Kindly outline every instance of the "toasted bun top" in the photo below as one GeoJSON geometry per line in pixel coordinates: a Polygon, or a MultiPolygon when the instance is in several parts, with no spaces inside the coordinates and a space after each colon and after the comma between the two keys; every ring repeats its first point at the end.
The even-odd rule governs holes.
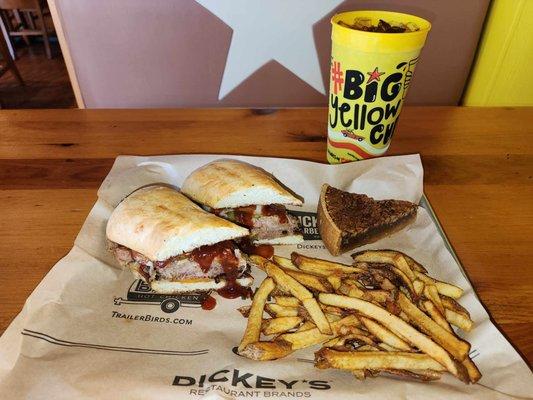
{"type": "Polygon", "coordinates": [[[112,213],[107,224],[106,233],[108,239],[142,254],[153,261],[162,261],[204,245],[208,245],[248,235],[248,230],[230,222],[206,212],[176,190],[162,186],[150,186],[136,191],[123,200],[112,213]]]}
{"type": "Polygon", "coordinates": [[[281,185],[271,174],[260,168],[241,161],[226,159],[220,159],[212,162],[192,172],[186,179],[182,186],[181,191],[186,195],[196,201],[212,208],[232,208],[250,205],[284,204],[293,205],[302,205],[302,200],[281,185]]]}

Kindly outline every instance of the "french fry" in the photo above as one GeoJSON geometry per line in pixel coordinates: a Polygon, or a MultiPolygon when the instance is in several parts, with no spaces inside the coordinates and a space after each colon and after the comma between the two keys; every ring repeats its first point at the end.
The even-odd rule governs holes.
{"type": "Polygon", "coordinates": [[[247,305],[249,306],[242,306],[237,309],[241,314],[244,318],[248,318],[250,312],[251,306],[252,305],[247,305]]]}
{"type": "Polygon", "coordinates": [[[275,297],[278,296],[285,296],[292,297],[289,292],[287,292],[283,290],[278,286],[277,285],[271,293],[271,296],[275,297]]]}
{"type": "Polygon", "coordinates": [[[332,334],[332,331],[329,322],[315,299],[311,297],[311,299],[303,299],[303,305],[306,309],[310,315],[312,320],[320,331],[325,334],[332,334]]]}
{"type": "MultiPolygon", "coordinates": [[[[319,296],[319,301],[324,304],[357,310],[361,313],[379,322],[384,326],[428,355],[442,365],[455,376],[464,381],[469,381],[465,368],[450,357],[447,351],[425,335],[419,332],[403,320],[380,307],[364,300],[333,294],[320,293],[319,296]]],[[[425,369],[423,368],[414,368],[417,369],[425,369]]]]}
{"type": "Polygon", "coordinates": [[[353,254],[351,255],[355,262],[380,263],[390,264],[394,266],[402,272],[407,278],[410,282],[416,279],[415,275],[406,259],[402,253],[391,251],[371,250],[370,250],[353,254]]]}
{"type": "Polygon", "coordinates": [[[274,263],[275,263],[284,269],[289,270],[295,271],[299,271],[299,269],[292,263],[291,259],[279,256],[274,255],[273,258],[274,263]]]}
{"type": "Polygon", "coordinates": [[[341,279],[341,283],[347,284],[348,285],[353,286],[363,291],[367,289],[355,278],[350,278],[349,275],[341,279]]]}
{"type": "MultiPolygon", "coordinates": [[[[390,265],[375,267],[370,267],[377,273],[381,272],[385,274],[388,271],[393,274],[401,280],[405,286],[413,296],[417,296],[417,295],[412,282],[407,275],[400,269],[394,266],[389,264],[390,265]]],[[[390,287],[387,281],[386,287],[390,287]]],[[[386,276],[383,280],[388,279],[386,276]]],[[[392,282],[390,283],[394,286],[392,282]]]]}
{"type": "Polygon", "coordinates": [[[399,269],[412,281],[416,279],[414,273],[411,268],[409,264],[403,254],[399,254],[394,257],[394,265],[399,269]]]}
{"type": "Polygon", "coordinates": [[[479,370],[475,364],[473,362],[470,357],[467,357],[462,363],[465,368],[466,368],[468,375],[470,379],[470,382],[475,383],[479,380],[482,376],[479,370]]]}
{"type": "Polygon", "coordinates": [[[424,283],[424,282],[418,279],[415,279],[413,282],[413,286],[415,291],[417,295],[421,295],[424,289],[425,284],[424,283]]]}
{"type": "Polygon", "coordinates": [[[448,322],[466,332],[470,332],[473,326],[473,322],[470,317],[466,315],[450,309],[445,309],[445,317],[448,322]]]}
{"type": "Polygon", "coordinates": [[[346,345],[346,341],[354,339],[364,343],[369,346],[375,346],[375,343],[372,341],[368,342],[369,339],[363,331],[355,328],[354,332],[346,335],[338,336],[334,338],[329,340],[322,345],[325,347],[342,347],[346,345]]]}
{"type": "Polygon", "coordinates": [[[334,368],[348,370],[357,370],[366,369],[375,370],[390,369],[425,370],[442,371],[446,369],[443,366],[432,358],[425,354],[404,352],[376,352],[370,351],[366,352],[360,351],[338,351],[326,348],[324,348],[315,353],[315,366],[320,369],[334,368]]]}
{"type": "Polygon", "coordinates": [[[338,292],[342,294],[350,297],[361,298],[365,295],[365,292],[364,292],[356,286],[344,283],[338,288],[338,292]]]}
{"type": "Polygon", "coordinates": [[[281,306],[290,307],[297,307],[301,305],[301,304],[297,298],[289,296],[273,296],[275,303],[281,306]]]}
{"type": "Polygon", "coordinates": [[[285,273],[282,269],[275,264],[266,259],[263,258],[263,266],[265,267],[265,271],[269,276],[273,278],[277,285],[281,287],[283,291],[289,292],[295,297],[302,301],[305,299],[313,298],[313,295],[302,285],[296,280],[290,276],[285,273]]]}
{"type": "Polygon", "coordinates": [[[288,333],[280,335],[277,339],[283,341],[288,342],[293,350],[297,350],[325,342],[331,339],[333,335],[328,335],[321,333],[319,329],[315,327],[307,330],[299,331],[292,333],[288,333]]]}
{"type": "Polygon", "coordinates": [[[392,271],[402,280],[405,286],[415,298],[416,292],[413,285],[412,281],[409,279],[408,275],[404,273],[401,269],[391,266],[390,269],[392,271]]]}
{"type": "MultiPolygon", "coordinates": [[[[442,372],[438,371],[426,370],[410,370],[388,369],[383,369],[377,372],[384,373],[409,378],[422,381],[431,381],[440,379],[442,372]]],[[[372,377],[377,376],[373,374],[369,374],[367,370],[355,370],[351,371],[358,380],[363,380],[368,376],[372,377]]]]}
{"type": "Polygon", "coordinates": [[[416,271],[415,274],[417,278],[421,280],[426,284],[431,284],[435,285],[439,293],[446,296],[456,299],[461,297],[463,294],[463,289],[451,284],[444,282],[439,281],[423,273],[416,271]]]}
{"type": "Polygon", "coordinates": [[[327,314],[331,314],[343,317],[346,313],[344,310],[338,307],[330,306],[319,303],[319,305],[323,311],[323,312],[327,314]]]}
{"type": "Polygon", "coordinates": [[[373,346],[367,345],[363,345],[359,347],[358,346],[357,351],[363,351],[361,352],[370,351],[380,351],[380,349],[373,346]]]}
{"type": "MultiPolygon", "coordinates": [[[[338,315],[333,314],[325,313],[325,315],[327,319],[330,323],[338,321],[343,318],[342,317],[338,315]]],[[[319,306],[321,306],[320,303],[319,306]]]]}
{"type": "Polygon", "coordinates": [[[389,292],[384,290],[366,290],[362,299],[374,301],[380,303],[385,303],[386,301],[391,299],[391,296],[389,292]]]}
{"type": "Polygon", "coordinates": [[[238,353],[243,356],[253,360],[264,361],[277,359],[285,357],[293,352],[289,344],[281,341],[274,341],[270,342],[257,342],[251,343],[245,346],[243,350],[238,353]]]}
{"type": "Polygon", "coordinates": [[[323,343],[323,347],[334,347],[343,346],[345,341],[343,337],[339,336],[340,337],[335,337],[323,343]]]}
{"type": "MultiPolygon", "coordinates": [[[[418,272],[427,273],[427,270],[419,263],[411,257],[404,253],[396,250],[377,250],[378,252],[383,253],[391,257],[399,256],[399,255],[403,256],[410,268],[413,272],[418,271],[418,272]]],[[[359,253],[352,254],[352,257],[361,253],[363,252],[359,252],[359,253]]]]}
{"type": "Polygon", "coordinates": [[[473,326],[473,322],[471,318],[470,313],[455,300],[453,298],[443,295],[442,294],[441,300],[445,308],[445,316],[448,322],[458,327],[464,331],[469,332],[473,326]]]}
{"type": "Polygon", "coordinates": [[[341,285],[341,277],[339,276],[331,275],[326,278],[331,285],[334,290],[337,290],[341,285]]]}
{"type": "Polygon", "coordinates": [[[304,286],[315,291],[322,292],[333,292],[333,288],[330,283],[327,279],[303,272],[299,271],[287,270],[284,272],[295,279],[304,286]]]}
{"type": "Polygon", "coordinates": [[[456,286],[445,282],[437,281],[436,280],[435,285],[439,293],[450,297],[456,299],[460,298],[463,294],[464,293],[463,289],[460,288],[456,286]]]}
{"type": "Polygon", "coordinates": [[[443,295],[442,294],[441,299],[442,303],[445,308],[455,311],[459,313],[464,314],[470,319],[470,315],[468,311],[463,307],[454,299],[450,297],[443,295]]]}
{"type": "Polygon", "coordinates": [[[396,290],[396,286],[389,280],[390,279],[384,278],[381,283],[381,285],[380,285],[383,290],[391,291],[392,290],[396,290]]]}
{"type": "MultiPolygon", "coordinates": [[[[293,350],[299,349],[322,343],[332,338],[332,335],[322,334],[318,328],[313,328],[306,330],[283,334],[278,337],[278,339],[290,343],[293,350]]],[[[358,317],[352,316],[348,316],[338,321],[329,324],[337,337],[339,330],[342,326],[351,326],[359,323],[358,317]]]]}
{"type": "Polygon", "coordinates": [[[383,369],[382,371],[386,373],[398,376],[410,378],[423,381],[431,381],[440,379],[442,372],[438,371],[428,370],[411,370],[389,369],[383,369]]]}
{"type": "Polygon", "coordinates": [[[303,322],[303,318],[299,317],[278,317],[280,318],[275,318],[263,320],[261,327],[261,332],[265,335],[270,335],[283,333],[296,327],[303,322]]]}
{"type": "Polygon", "coordinates": [[[255,266],[260,269],[260,270],[265,271],[264,263],[266,259],[263,257],[256,255],[250,255],[249,258],[250,262],[255,266]]]}
{"type": "Polygon", "coordinates": [[[301,332],[315,328],[316,328],[316,325],[311,321],[306,321],[295,331],[297,332],[301,332]]]}
{"type": "Polygon", "coordinates": [[[265,259],[263,262],[267,274],[272,277],[279,286],[288,291],[295,297],[301,301],[319,330],[325,334],[331,334],[332,332],[328,322],[313,296],[306,288],[295,279],[287,274],[279,267],[273,263],[265,259]]]}
{"type": "Polygon", "coordinates": [[[288,307],[273,303],[269,303],[265,305],[265,311],[270,315],[275,318],[284,317],[296,317],[299,315],[299,311],[298,307],[288,307]]]}
{"type": "Polygon", "coordinates": [[[462,361],[467,357],[470,350],[470,344],[458,338],[452,333],[444,329],[419,309],[401,292],[398,297],[398,303],[402,310],[406,313],[410,320],[424,332],[430,336],[434,341],[440,345],[447,351],[454,356],[457,360],[462,361]]]}
{"type": "Polygon", "coordinates": [[[295,265],[301,270],[318,275],[327,277],[333,274],[349,274],[363,272],[362,269],[335,262],[313,258],[305,256],[295,252],[291,253],[291,259],[294,265],[295,265]]]}
{"type": "Polygon", "coordinates": [[[438,310],[434,303],[428,300],[427,300],[423,302],[424,307],[429,315],[436,323],[449,332],[453,332],[448,322],[441,312],[438,310]]]}
{"type": "Polygon", "coordinates": [[[382,326],[378,323],[368,318],[364,317],[360,317],[361,321],[368,331],[371,333],[384,343],[389,345],[399,350],[408,351],[413,351],[410,345],[386,328],[382,326]]]}
{"type": "Polygon", "coordinates": [[[444,314],[444,307],[440,297],[437,289],[435,285],[431,284],[432,285],[429,284],[425,285],[423,293],[436,307],[441,314],[444,314]]]}
{"type": "Polygon", "coordinates": [[[360,380],[364,380],[365,379],[367,375],[365,370],[351,370],[352,374],[356,377],[356,379],[360,380]]]}
{"type": "Polygon", "coordinates": [[[270,292],[274,289],[275,285],[273,280],[267,277],[261,284],[254,295],[248,318],[247,326],[243,335],[243,337],[239,345],[238,350],[239,354],[243,351],[246,346],[252,343],[258,342],[260,337],[262,319],[265,305],[270,292]]]}
{"type": "Polygon", "coordinates": [[[427,274],[428,272],[425,267],[409,256],[403,253],[402,252],[403,255],[413,272],[421,272],[427,274]]]}
{"type": "MultiPolygon", "coordinates": [[[[363,331],[354,325],[342,325],[336,330],[335,334],[344,336],[349,335],[359,335],[369,337],[369,333],[365,331],[363,331]]],[[[377,345],[372,341],[372,342],[365,341],[366,345],[367,344],[377,345]]]]}
{"type": "Polygon", "coordinates": [[[394,347],[382,342],[383,343],[379,343],[378,346],[382,350],[391,352],[400,351],[400,350],[394,347]]]}
{"type": "MultiPolygon", "coordinates": [[[[370,338],[367,335],[363,334],[351,333],[347,333],[349,334],[343,335],[349,339],[359,344],[360,345],[366,345],[374,347],[378,345],[370,338]]],[[[349,327],[352,328],[354,327],[349,327]]],[[[351,328],[350,331],[352,330],[351,328]]]]}

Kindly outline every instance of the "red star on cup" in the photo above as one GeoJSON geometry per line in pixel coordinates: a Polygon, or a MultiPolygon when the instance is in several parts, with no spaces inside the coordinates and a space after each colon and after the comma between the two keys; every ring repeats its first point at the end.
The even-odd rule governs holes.
{"type": "Polygon", "coordinates": [[[373,72],[367,72],[368,76],[369,74],[369,79],[367,80],[367,84],[375,80],[378,81],[380,81],[380,76],[385,74],[384,72],[380,72],[378,71],[378,67],[376,67],[373,72]]]}

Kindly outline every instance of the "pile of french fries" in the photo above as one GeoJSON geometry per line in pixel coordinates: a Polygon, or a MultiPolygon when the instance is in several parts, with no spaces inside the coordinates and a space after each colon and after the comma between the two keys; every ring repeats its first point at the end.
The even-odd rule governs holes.
{"type": "Polygon", "coordinates": [[[239,354],[254,360],[271,360],[284,357],[297,350],[321,344],[322,348],[315,353],[315,366],[320,369],[333,368],[349,371],[358,379],[376,376],[383,373],[403,376],[427,381],[439,379],[443,372],[449,372],[466,383],[476,383],[482,376],[469,356],[470,344],[456,335],[451,325],[468,332],[473,325],[470,315],[456,300],[462,296],[463,290],[456,286],[431,278],[424,267],[402,252],[388,250],[372,250],[353,254],[354,264],[349,265],[313,258],[294,252],[291,259],[275,256],[271,260],[252,255],[249,260],[268,275],[255,292],[251,306],[242,307],[239,311],[249,320],[238,350],[239,354]],[[261,340],[261,336],[271,336],[270,340],[261,340]],[[264,319],[265,311],[271,318],[264,319]]]}

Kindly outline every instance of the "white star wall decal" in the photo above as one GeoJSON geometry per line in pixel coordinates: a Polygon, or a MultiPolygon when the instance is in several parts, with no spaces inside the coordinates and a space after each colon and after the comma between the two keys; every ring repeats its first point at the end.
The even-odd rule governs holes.
{"type": "Polygon", "coordinates": [[[220,87],[218,100],[223,98],[252,74],[268,62],[274,60],[278,62],[308,84],[321,93],[325,93],[318,57],[313,35],[313,25],[340,4],[344,0],[195,0],[223,21],[234,30],[220,87]]]}

